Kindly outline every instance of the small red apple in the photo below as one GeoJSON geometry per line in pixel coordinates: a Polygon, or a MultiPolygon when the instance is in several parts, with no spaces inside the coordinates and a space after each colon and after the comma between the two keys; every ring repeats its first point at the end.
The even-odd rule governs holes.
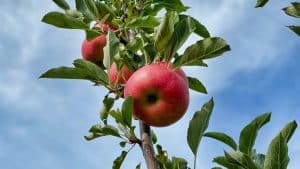
{"type": "Polygon", "coordinates": [[[102,62],[104,54],[103,49],[105,47],[106,43],[106,35],[101,35],[90,41],[86,40],[83,41],[81,52],[82,52],[82,57],[86,60],[93,62],[102,62]]]}
{"type": "Polygon", "coordinates": [[[118,72],[117,67],[115,63],[113,63],[108,71],[108,76],[112,84],[125,84],[128,79],[129,79],[133,72],[129,69],[128,68],[127,66],[123,65],[120,71],[121,72],[118,72]]]}
{"type": "Polygon", "coordinates": [[[102,26],[102,31],[104,32],[108,32],[108,30],[109,28],[113,30],[118,30],[118,26],[110,24],[107,22],[105,22],[102,26]]]}
{"type": "MultiPolygon", "coordinates": [[[[82,56],[85,60],[89,60],[89,61],[97,63],[102,62],[104,54],[103,49],[105,47],[106,43],[106,36],[107,35],[103,34],[90,41],[86,40],[86,39],[83,41],[81,50],[82,56]]],[[[110,25],[109,23],[104,23],[100,29],[99,24],[100,23],[96,23],[94,26],[94,28],[99,28],[99,31],[106,33],[108,32],[108,28],[110,28],[117,31],[118,27],[114,25],[110,25]]]]}
{"type": "Polygon", "coordinates": [[[180,119],[185,113],[188,107],[189,103],[189,90],[186,76],[184,72],[180,69],[174,70],[172,64],[170,63],[161,62],[147,65],[134,72],[125,85],[124,94],[125,98],[131,96],[133,97],[134,101],[134,116],[149,125],[159,127],[167,126],[174,123],[180,119]]]}

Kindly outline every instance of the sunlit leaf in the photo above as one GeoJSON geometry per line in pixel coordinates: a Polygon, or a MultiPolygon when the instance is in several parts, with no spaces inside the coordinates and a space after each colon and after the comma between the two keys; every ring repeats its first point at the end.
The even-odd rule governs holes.
{"type": "Polygon", "coordinates": [[[155,46],[157,51],[160,52],[164,49],[169,42],[172,37],[174,30],[174,25],[178,22],[179,18],[177,13],[175,12],[168,12],[164,17],[159,26],[155,36],[155,46]]]}
{"type": "Polygon", "coordinates": [[[242,167],[244,169],[259,169],[259,168],[252,160],[249,156],[241,152],[235,151],[236,152],[231,152],[229,153],[225,152],[225,156],[228,161],[232,164],[236,164],[238,166],[242,167]]]}
{"type": "Polygon", "coordinates": [[[197,42],[186,49],[184,53],[180,59],[175,63],[176,67],[187,65],[196,61],[200,59],[202,60],[204,59],[208,59],[216,57],[221,55],[225,52],[230,50],[230,48],[228,44],[222,38],[216,37],[212,37],[214,38],[206,38],[197,42]]]}
{"type": "Polygon", "coordinates": [[[126,26],[129,28],[138,28],[140,27],[145,28],[153,28],[159,25],[159,23],[160,23],[156,17],[152,16],[144,16],[146,17],[142,17],[136,18],[130,21],[126,26]]]}
{"type": "Polygon", "coordinates": [[[228,169],[240,169],[240,167],[236,166],[238,165],[233,164],[230,162],[229,162],[227,158],[222,156],[218,156],[220,157],[216,157],[213,159],[213,163],[214,162],[222,166],[227,168],[228,169]]]}
{"type": "Polygon", "coordinates": [[[107,42],[106,45],[103,50],[104,50],[104,56],[103,63],[104,65],[107,69],[110,68],[110,67],[114,60],[114,56],[118,53],[119,41],[115,34],[112,30],[109,30],[107,35],[106,38],[107,42]]]}
{"type": "Polygon", "coordinates": [[[168,11],[172,11],[183,12],[187,10],[189,8],[185,6],[184,6],[182,2],[179,0],[153,0],[153,3],[156,4],[160,5],[167,9],[168,11]]]}
{"type": "Polygon", "coordinates": [[[297,125],[296,121],[292,121],[290,122],[284,126],[284,129],[283,127],[278,135],[280,135],[281,133],[282,137],[287,141],[285,142],[289,142],[290,139],[293,135],[297,127],[297,125]]]}
{"type": "Polygon", "coordinates": [[[252,121],[245,127],[242,130],[240,134],[239,143],[239,150],[244,153],[248,155],[251,155],[253,146],[254,146],[255,142],[258,132],[262,126],[269,122],[271,117],[271,113],[266,113],[257,117],[252,121]]]}
{"type": "Polygon", "coordinates": [[[286,169],[289,161],[288,153],[288,149],[286,139],[281,135],[283,134],[279,134],[273,139],[268,148],[268,151],[266,156],[264,165],[264,169],[286,169]]]}
{"type": "Polygon", "coordinates": [[[171,39],[166,47],[165,52],[165,60],[168,61],[172,58],[177,51],[186,41],[191,34],[196,28],[190,17],[187,17],[181,20],[177,23],[175,25],[174,31],[172,36],[171,39]]]}
{"type": "Polygon", "coordinates": [[[132,120],[133,108],[133,97],[127,97],[123,103],[122,106],[122,114],[123,120],[128,127],[131,127],[132,120]]]}
{"type": "Polygon", "coordinates": [[[53,0],[53,2],[54,2],[60,7],[65,10],[70,9],[70,6],[68,4],[65,0],[53,0]]]}
{"type": "Polygon", "coordinates": [[[87,29],[90,27],[81,20],[59,12],[49,12],[42,18],[42,22],[58,27],[62,28],[71,29],[87,29]]]}
{"type": "Polygon", "coordinates": [[[300,3],[298,2],[292,2],[290,6],[287,7],[282,9],[286,14],[293,17],[300,18],[300,3]]]}
{"type": "Polygon", "coordinates": [[[195,26],[195,30],[193,32],[200,36],[204,38],[206,38],[210,37],[210,34],[206,27],[197,20],[194,18],[190,16],[186,15],[180,15],[180,20],[182,20],[184,18],[190,18],[192,22],[195,26]]]}
{"type": "Polygon", "coordinates": [[[75,0],[76,4],[75,2],[76,6],[76,9],[82,13],[86,19],[90,21],[95,20],[96,20],[96,17],[87,4],[87,1],[85,0],[75,0]]]}
{"type": "Polygon", "coordinates": [[[91,81],[98,84],[103,84],[101,85],[107,86],[108,84],[108,77],[105,71],[95,64],[91,62],[82,59],[78,59],[73,62],[74,67],[60,67],[51,69],[41,75],[40,78],[50,78],[69,79],[89,80],[91,81]]]}
{"type": "Polygon", "coordinates": [[[232,138],[226,134],[225,133],[217,132],[208,132],[203,135],[203,136],[212,138],[222,142],[226,144],[232,148],[232,149],[237,150],[237,145],[233,138],[232,138]]]}

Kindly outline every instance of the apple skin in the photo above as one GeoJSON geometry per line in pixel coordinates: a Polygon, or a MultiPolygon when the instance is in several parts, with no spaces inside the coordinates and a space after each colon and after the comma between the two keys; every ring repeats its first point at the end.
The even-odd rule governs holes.
{"type": "Polygon", "coordinates": [[[125,85],[124,92],[125,98],[131,96],[133,97],[134,101],[134,116],[150,126],[161,127],[167,126],[172,124],[179,120],[185,113],[188,107],[189,103],[189,91],[187,78],[184,72],[180,69],[174,70],[171,63],[160,62],[144,66],[132,74],[125,85]]]}
{"type": "Polygon", "coordinates": [[[128,67],[124,65],[124,67],[123,65],[120,71],[122,72],[119,73],[117,69],[117,67],[115,63],[113,63],[108,71],[108,75],[109,79],[112,84],[125,84],[129,78],[130,78],[133,73],[128,67]]]}
{"type": "MultiPolygon", "coordinates": [[[[105,47],[106,43],[106,36],[107,35],[103,34],[99,36],[90,41],[86,40],[86,39],[83,41],[81,51],[83,59],[96,63],[102,63],[104,54],[103,49],[105,47]]],[[[109,23],[104,23],[100,29],[99,23],[97,23],[92,27],[95,29],[99,29],[99,31],[106,33],[108,32],[108,28],[110,28],[113,30],[117,30],[118,28],[118,27],[114,25],[110,25],[109,23]]]]}
{"type": "Polygon", "coordinates": [[[98,62],[102,62],[104,54],[103,49],[105,47],[106,43],[106,35],[101,35],[97,37],[90,41],[89,41],[85,39],[82,44],[82,50],[81,48],[82,56],[85,60],[86,60],[97,63],[98,62]]]}

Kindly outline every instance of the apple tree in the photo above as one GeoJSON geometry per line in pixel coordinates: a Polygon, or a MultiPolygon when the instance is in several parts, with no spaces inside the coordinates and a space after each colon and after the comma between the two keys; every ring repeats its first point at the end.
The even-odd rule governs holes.
{"type": "MultiPolygon", "coordinates": [[[[40,78],[88,80],[95,86],[105,88],[107,93],[103,99],[99,116],[99,122],[91,127],[88,135],[84,137],[88,141],[108,136],[114,137],[120,141],[121,154],[113,161],[112,169],[119,169],[132,147],[139,146],[142,150],[148,169],[181,169],[196,168],[196,157],[202,137],[215,139],[224,143],[232,148],[232,152],[227,152],[213,159],[216,165],[231,169],[286,169],[289,161],[287,145],[297,126],[295,120],[288,123],[274,138],[270,144],[266,153],[259,153],[255,151],[254,144],[259,131],[262,127],[270,121],[271,113],[266,113],[256,118],[241,130],[238,142],[225,133],[214,131],[206,131],[214,105],[213,98],[204,104],[200,110],[195,112],[189,123],[187,131],[187,143],[194,156],[194,163],[190,164],[182,157],[168,157],[167,151],[157,142],[157,138],[150,126],[163,127],[174,124],[183,117],[189,105],[189,89],[203,94],[207,94],[206,88],[198,78],[188,76],[181,68],[190,66],[199,67],[208,67],[205,60],[215,58],[230,50],[230,46],[220,37],[213,37],[202,23],[185,13],[189,8],[179,0],[76,0],[74,9],[64,0],[52,0],[61,8],[60,12],[54,11],[48,13],[42,18],[42,22],[64,29],[76,29],[85,31],[85,36],[81,47],[82,57],[74,60],[72,67],[64,66],[50,69],[41,75],[40,78]],[[185,49],[183,53],[177,52],[192,34],[198,35],[199,40],[185,49]],[[123,101],[121,108],[113,109],[114,103],[119,99],[123,101]],[[132,146],[126,152],[124,148],[127,144],[132,146]],[[137,128],[139,124],[139,135],[137,128]]],[[[300,12],[299,3],[294,2],[290,7],[284,8],[285,13],[298,18],[300,12]]],[[[258,0],[256,7],[261,7],[267,4],[267,0],[258,0]]],[[[289,26],[295,33],[299,34],[299,28],[295,26],[289,26]]],[[[136,169],[141,168],[141,164],[137,164],[136,169]]]]}

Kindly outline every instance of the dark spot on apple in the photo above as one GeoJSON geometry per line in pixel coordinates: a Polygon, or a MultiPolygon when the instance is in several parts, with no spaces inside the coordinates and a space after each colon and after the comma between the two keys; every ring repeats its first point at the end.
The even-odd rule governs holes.
{"type": "Polygon", "coordinates": [[[152,104],[153,104],[158,100],[158,96],[155,94],[151,93],[147,95],[146,98],[147,103],[152,104]]]}

